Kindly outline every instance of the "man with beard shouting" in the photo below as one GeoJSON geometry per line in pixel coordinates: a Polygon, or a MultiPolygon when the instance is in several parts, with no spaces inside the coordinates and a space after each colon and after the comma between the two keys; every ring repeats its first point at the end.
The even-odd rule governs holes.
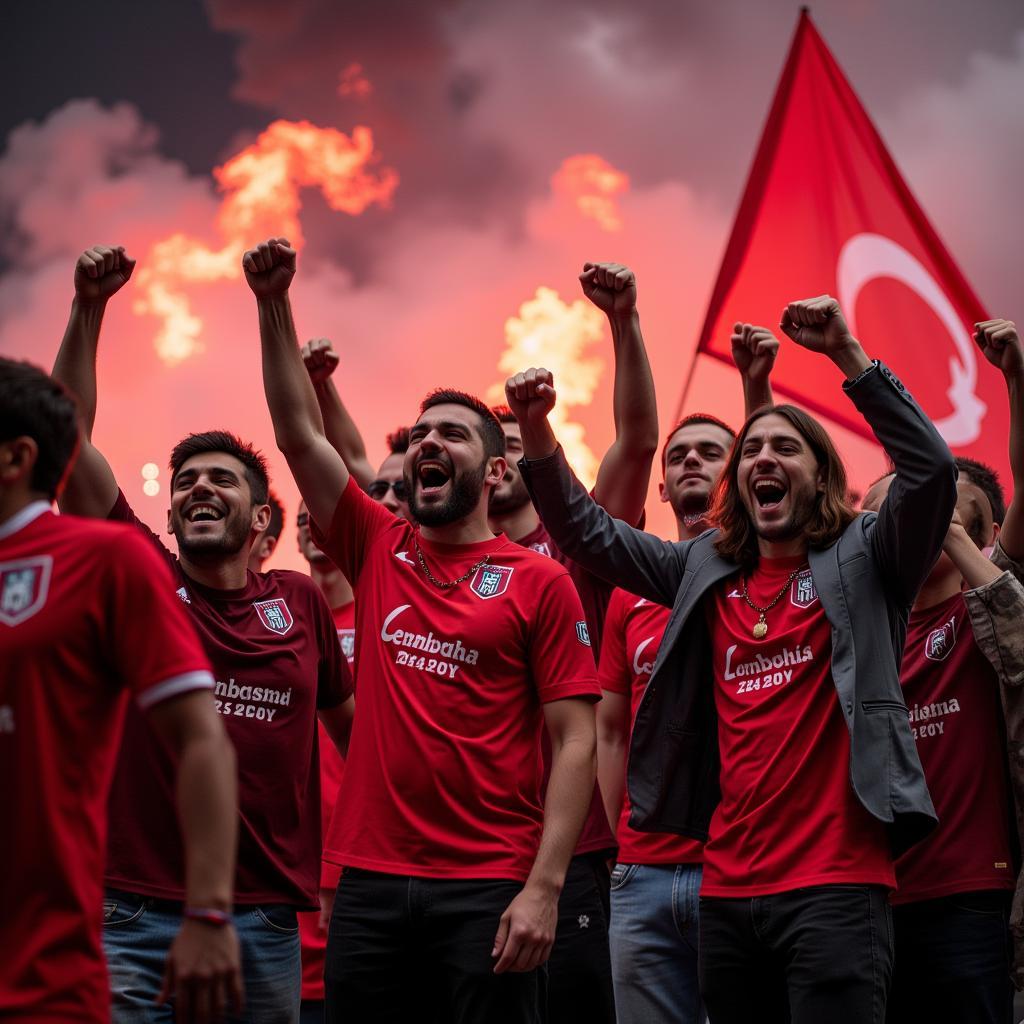
{"type": "MultiPolygon", "coordinates": [[[[96,411],[96,354],[105,304],[129,279],[135,264],[121,248],[98,247],[85,251],[76,264],[74,304],[53,374],[79,396],[83,441],[61,508],[80,514],[134,523],[172,570],[177,595],[192,617],[214,672],[216,704],[237,754],[239,836],[232,919],[240,939],[247,1006],[243,1020],[269,1024],[290,1024],[299,1012],[300,952],[296,910],[317,908],[321,846],[317,713],[341,750],[346,747],[353,706],[351,680],[327,605],[314,583],[303,574],[281,570],[257,574],[248,569],[251,547],[269,523],[269,481],[262,455],[224,430],[188,435],[172,450],[168,529],[177,539],[178,558],[133,513],[106,460],[90,442],[96,411]]],[[[115,1024],[171,1020],[171,1009],[152,1006],[160,987],[162,965],[180,917],[185,894],[181,839],[173,799],[173,761],[169,750],[138,712],[130,708],[110,798],[104,939],[112,990],[112,1016],[115,1024]]]]}
{"type": "Polygon", "coordinates": [[[846,503],[846,473],[827,433],[812,417],[792,406],[766,406],[747,418],[721,474],[713,513],[718,528],[690,541],[665,542],[608,517],[572,477],[546,417],[556,398],[549,372],[533,370],[509,379],[505,393],[523,428],[525,478],[551,534],[570,556],[652,602],[674,606],[633,727],[627,780],[633,827],[706,839],[700,906],[699,978],[702,997],[714,1024],[883,1020],[894,952],[887,896],[894,883],[893,859],[925,836],[937,823],[901,695],[898,666],[911,605],[941,548],[957,493],[952,453],[891,371],[870,359],[850,333],[836,301],[825,295],[788,305],[781,327],[797,344],[830,357],[847,379],[844,387],[893,460],[897,473],[879,513],[858,515],[846,503]]]}
{"type": "Polygon", "coordinates": [[[243,268],[258,305],[266,393],[276,437],[315,524],[314,538],[356,588],[356,660],[359,667],[360,702],[327,856],[343,865],[329,931],[326,976],[328,1020],[395,1024],[428,1015],[444,1021],[535,1022],[542,1018],[544,965],[554,940],[558,899],[594,786],[596,677],[582,608],[570,578],[560,564],[493,534],[486,519],[489,500],[505,469],[505,435],[487,405],[459,391],[441,390],[428,395],[411,430],[403,472],[416,528],[365,496],[328,439],[297,341],[287,292],[296,268],[296,253],[284,239],[271,239],[244,254],[243,268]],[[543,723],[552,743],[552,769],[545,802],[541,803],[539,741],[543,723]]]}

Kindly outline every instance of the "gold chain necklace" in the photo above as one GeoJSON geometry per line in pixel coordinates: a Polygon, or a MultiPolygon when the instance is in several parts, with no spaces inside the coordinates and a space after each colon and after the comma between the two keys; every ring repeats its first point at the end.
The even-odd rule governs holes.
{"type": "Polygon", "coordinates": [[[466,573],[451,581],[441,581],[434,576],[427,565],[417,540],[414,536],[414,545],[419,563],[428,580],[436,587],[443,590],[451,589],[472,576],[481,568],[489,564],[490,556],[488,555],[469,569],[466,573]]]}
{"type": "Polygon", "coordinates": [[[806,569],[802,566],[791,572],[783,587],[771,602],[767,605],[762,607],[754,603],[748,595],[747,580],[746,576],[743,577],[742,597],[749,607],[760,614],[757,622],[752,628],[752,636],[758,640],[762,639],[767,635],[768,629],[766,618],[766,613],[774,607],[781,599],[796,577],[806,569]]]}

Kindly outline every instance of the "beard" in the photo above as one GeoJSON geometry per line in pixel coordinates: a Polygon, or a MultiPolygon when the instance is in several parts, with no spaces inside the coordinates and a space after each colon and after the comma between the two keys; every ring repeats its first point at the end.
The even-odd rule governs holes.
{"type": "Polygon", "coordinates": [[[501,516],[516,512],[532,502],[531,498],[522,477],[516,474],[504,491],[496,489],[492,495],[489,507],[489,514],[493,516],[501,516]]]}
{"type": "Polygon", "coordinates": [[[172,525],[180,553],[195,561],[208,561],[237,555],[250,540],[252,528],[251,511],[232,513],[222,521],[222,529],[218,535],[213,535],[189,538],[185,532],[186,523],[176,514],[172,519],[172,525]]]}
{"type": "Polygon", "coordinates": [[[410,510],[416,524],[431,527],[445,526],[464,518],[471,513],[479,502],[487,469],[486,461],[476,469],[462,472],[452,476],[449,497],[440,504],[424,506],[420,503],[417,490],[410,475],[405,476],[410,510]]]}

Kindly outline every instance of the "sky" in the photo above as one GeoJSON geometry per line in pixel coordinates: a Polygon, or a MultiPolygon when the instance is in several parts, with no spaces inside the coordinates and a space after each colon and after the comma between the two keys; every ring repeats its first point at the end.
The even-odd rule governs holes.
{"type": "MultiPolygon", "coordinates": [[[[276,451],[262,396],[254,303],[237,271],[241,249],[271,234],[289,234],[302,245],[293,299],[300,338],[331,337],[342,358],[336,381],[364,433],[372,461],[384,457],[384,433],[412,420],[423,393],[444,384],[487,394],[516,362],[540,356],[574,385],[565,413],[581,469],[611,441],[611,347],[607,331],[582,302],[576,277],[586,260],[614,260],[634,267],[664,430],[674,415],[737,205],[800,9],[789,2],[572,1],[337,3],[326,0],[162,0],[84,5],[62,1],[17,5],[0,46],[8,73],[0,113],[0,352],[52,366],[71,299],[74,260],[88,245],[121,243],[140,262],[133,280],[107,311],[99,363],[99,411],[94,437],[140,515],[157,528],[165,519],[168,450],[185,432],[226,426],[265,449],[289,522],[273,567],[300,568],[293,528],[297,494],[276,451]],[[160,465],[160,492],[146,496],[141,467],[160,465]]],[[[1024,7],[1018,1],[939,6],[930,0],[831,0],[812,5],[812,17],[875,121],[911,188],[992,315],[1016,316],[1024,146],[1019,97],[1024,94],[1024,7]]],[[[702,370],[692,402],[738,422],[740,405],[736,375],[718,364],[702,370]]],[[[834,433],[860,487],[880,471],[881,454],[837,428],[834,433]]],[[[649,528],[668,536],[672,526],[652,487],[649,528]]]]}

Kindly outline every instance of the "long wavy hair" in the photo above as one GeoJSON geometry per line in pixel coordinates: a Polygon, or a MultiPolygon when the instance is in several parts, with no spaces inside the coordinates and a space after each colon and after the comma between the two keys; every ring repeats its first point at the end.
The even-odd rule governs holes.
{"type": "Polygon", "coordinates": [[[856,516],[847,499],[847,478],[844,466],[828,433],[814,418],[795,406],[783,404],[761,408],[750,416],[741,429],[712,495],[710,517],[719,530],[714,546],[721,556],[749,570],[759,561],[757,537],[749,514],[741,499],[737,476],[744,442],[752,426],[766,415],[776,414],[786,419],[801,436],[813,452],[823,479],[824,489],[817,494],[815,510],[804,531],[810,548],[824,548],[835,542],[856,516]]]}

